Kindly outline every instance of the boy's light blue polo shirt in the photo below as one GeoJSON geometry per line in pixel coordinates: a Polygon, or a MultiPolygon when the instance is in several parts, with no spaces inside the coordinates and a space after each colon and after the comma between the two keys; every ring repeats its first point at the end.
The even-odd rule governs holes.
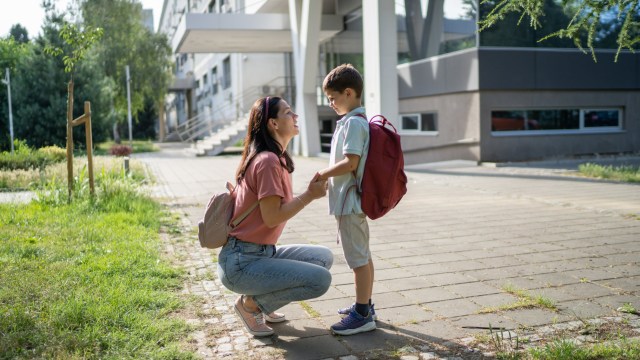
{"type": "Polygon", "coordinates": [[[354,188],[349,192],[345,203],[345,196],[349,188],[356,183],[356,179],[359,187],[363,178],[364,167],[367,157],[369,146],[369,127],[368,122],[365,118],[355,115],[359,114],[366,115],[364,107],[358,107],[349,112],[341,119],[337,121],[331,144],[330,163],[330,167],[341,161],[345,158],[345,154],[352,154],[360,156],[360,160],[356,172],[356,176],[352,173],[350,173],[330,178],[328,187],[329,211],[331,215],[359,214],[363,213],[361,206],[360,197],[356,188],[354,188]]]}

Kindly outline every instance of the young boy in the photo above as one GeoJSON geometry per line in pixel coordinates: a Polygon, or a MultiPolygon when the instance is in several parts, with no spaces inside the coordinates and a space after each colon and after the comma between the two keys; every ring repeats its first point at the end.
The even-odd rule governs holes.
{"type": "Polygon", "coordinates": [[[343,335],[350,335],[376,329],[375,314],[371,300],[374,275],[374,269],[369,246],[369,231],[366,217],[361,208],[361,201],[357,189],[361,182],[369,146],[369,128],[364,108],[360,105],[363,88],[363,80],[359,72],[350,64],[343,64],[332,70],[324,79],[323,90],[328,99],[331,108],[343,117],[337,122],[331,145],[330,166],[318,172],[319,180],[328,180],[328,193],[330,214],[334,215],[338,223],[339,235],[347,263],[354,273],[356,294],[356,300],[353,305],[339,310],[338,313],[345,316],[341,321],[331,326],[332,333],[343,335]]]}

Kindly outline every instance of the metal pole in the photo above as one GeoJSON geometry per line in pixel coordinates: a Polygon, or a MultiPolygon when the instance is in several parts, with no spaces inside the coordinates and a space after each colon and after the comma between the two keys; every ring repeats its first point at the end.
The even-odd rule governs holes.
{"type": "Polygon", "coordinates": [[[10,72],[9,68],[6,68],[6,76],[4,80],[2,80],[3,83],[7,85],[8,97],[9,122],[10,128],[11,150],[11,154],[15,153],[14,152],[14,133],[13,129],[12,106],[11,95],[10,76],[10,72]]]}
{"type": "Polygon", "coordinates": [[[130,78],[129,65],[126,65],[126,75],[127,91],[128,113],[128,120],[129,140],[131,148],[133,148],[132,143],[132,119],[131,110],[130,89],[130,78]]]}

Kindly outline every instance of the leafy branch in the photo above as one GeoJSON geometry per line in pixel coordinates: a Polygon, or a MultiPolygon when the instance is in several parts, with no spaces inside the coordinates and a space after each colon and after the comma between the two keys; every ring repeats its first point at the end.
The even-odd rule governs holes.
{"type": "MultiPolygon", "coordinates": [[[[593,60],[597,61],[594,49],[594,43],[601,18],[604,14],[616,14],[617,20],[624,19],[616,40],[618,46],[615,58],[616,63],[622,49],[627,49],[634,53],[634,48],[640,41],[640,23],[636,16],[640,11],[640,0],[586,0],[582,1],[562,0],[562,5],[569,13],[573,13],[572,19],[566,28],[554,32],[537,41],[540,42],[554,37],[571,39],[578,48],[585,53],[588,53],[584,48],[582,34],[587,33],[586,45],[590,50],[593,60]]],[[[536,29],[541,27],[540,18],[544,18],[545,14],[544,9],[545,0],[498,0],[486,16],[478,22],[480,31],[490,28],[511,13],[519,13],[520,17],[518,21],[518,26],[527,15],[530,20],[530,26],[536,29]]],[[[482,0],[480,4],[492,6],[494,0],[482,0]]]]}
{"type": "Polygon", "coordinates": [[[59,34],[63,41],[72,49],[67,52],[62,48],[49,45],[44,49],[45,53],[54,56],[64,55],[62,58],[66,73],[70,73],[73,79],[73,73],[77,64],[84,58],[86,54],[97,41],[99,41],[103,34],[103,29],[87,26],[84,30],[74,24],[65,22],[59,34]]]}

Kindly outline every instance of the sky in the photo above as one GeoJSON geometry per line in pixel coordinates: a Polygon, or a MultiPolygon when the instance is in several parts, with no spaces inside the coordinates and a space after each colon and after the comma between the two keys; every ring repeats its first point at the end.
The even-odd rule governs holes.
{"type": "MultiPolygon", "coordinates": [[[[33,39],[41,30],[41,26],[44,21],[45,16],[44,11],[41,5],[42,0],[2,0],[0,7],[0,37],[6,37],[13,25],[19,23],[27,29],[30,38],[33,39]]],[[[157,30],[157,26],[161,13],[164,0],[139,0],[145,9],[149,8],[153,9],[154,25],[154,30],[157,30]]],[[[65,9],[69,0],[56,0],[56,9],[65,9]]]]}

